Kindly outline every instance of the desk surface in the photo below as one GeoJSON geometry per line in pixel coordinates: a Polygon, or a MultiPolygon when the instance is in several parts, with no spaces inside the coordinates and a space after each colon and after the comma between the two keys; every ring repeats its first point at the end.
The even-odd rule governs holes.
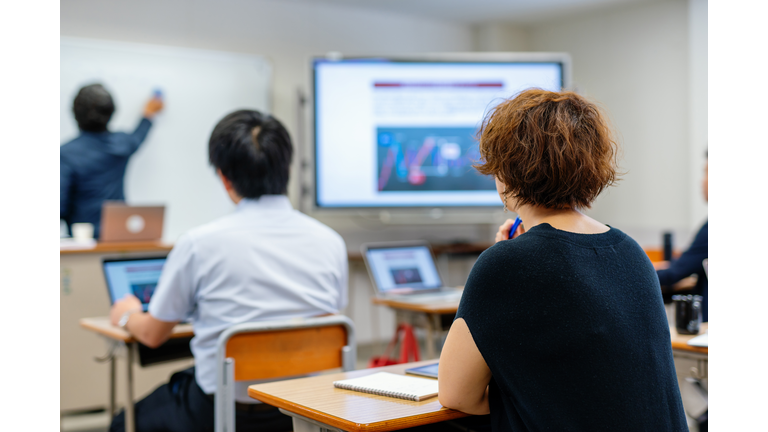
{"type": "MultiPolygon", "coordinates": [[[[493,245],[493,243],[461,243],[457,244],[430,244],[432,251],[435,255],[451,254],[456,255],[478,255],[493,245]]],[[[364,261],[361,253],[357,251],[350,251],[347,258],[351,261],[364,261]]]]}
{"type": "MultiPolygon", "coordinates": [[[[97,317],[95,318],[83,318],[79,320],[81,327],[115,340],[127,343],[137,342],[137,340],[121,327],[111,325],[109,317],[97,317]]],[[[191,337],[195,335],[191,324],[180,324],[175,326],[170,338],[176,338],[191,337]]]]}
{"type": "Polygon", "coordinates": [[[372,298],[372,303],[388,306],[397,309],[426,313],[437,314],[456,314],[459,305],[459,301],[430,302],[426,303],[421,303],[407,302],[377,297],[372,298]]]}
{"type": "Polygon", "coordinates": [[[106,253],[146,252],[169,252],[173,247],[173,245],[157,241],[136,241],[134,242],[118,242],[96,243],[94,247],[78,248],[72,248],[60,249],[60,255],[81,254],[106,253]]]}
{"type": "MultiPolygon", "coordinates": [[[[708,347],[697,347],[689,345],[687,342],[698,335],[682,335],[677,333],[676,329],[672,326],[670,328],[672,347],[676,350],[699,353],[708,355],[708,347]]],[[[708,327],[708,323],[702,323],[699,335],[706,333],[708,327]]]]}
{"type": "Polygon", "coordinates": [[[335,388],[331,382],[338,380],[368,375],[380,371],[403,374],[405,369],[414,366],[434,363],[434,360],[343,373],[339,373],[254,385],[249,387],[248,392],[249,396],[267,403],[328,425],[352,432],[365,431],[388,431],[428,424],[468,416],[463,413],[442,407],[436,397],[420,402],[416,402],[335,388]]]}

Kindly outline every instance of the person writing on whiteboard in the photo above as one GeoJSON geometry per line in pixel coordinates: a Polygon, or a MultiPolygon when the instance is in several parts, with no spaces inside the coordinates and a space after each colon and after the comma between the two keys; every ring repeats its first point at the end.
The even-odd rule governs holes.
{"type": "MultiPolygon", "coordinates": [[[[255,111],[241,110],[227,115],[215,127],[209,140],[209,159],[229,196],[237,206],[235,212],[192,230],[180,238],[169,255],[146,313],[137,297],[129,296],[115,303],[110,314],[112,324],[122,326],[146,346],[157,347],[165,342],[178,322],[188,320],[192,323],[195,335],[190,344],[196,367],[173,374],[169,383],[160,387],[135,406],[136,431],[212,431],[214,423],[214,394],[216,390],[216,343],[220,334],[231,326],[242,323],[308,317],[339,312],[347,303],[347,251],[343,239],[329,227],[293,209],[286,194],[293,148],[287,131],[275,118],[255,111]]],[[[247,381],[236,384],[236,430],[283,431],[292,429],[291,418],[282,414],[274,407],[258,403],[246,395],[247,381]]],[[[115,432],[124,430],[125,417],[122,412],[114,418],[111,429],[115,432]]]]}
{"type": "Polygon", "coordinates": [[[583,214],[602,191],[615,182],[617,145],[598,107],[574,92],[551,92],[532,88],[497,106],[483,121],[480,131],[480,151],[483,163],[477,171],[495,177],[498,191],[505,208],[518,213],[524,224],[508,240],[512,219],[500,227],[495,244],[481,255],[470,272],[455,320],[449,332],[439,361],[439,400],[444,406],[472,414],[489,414],[493,431],[617,431],[688,431],[673,361],[669,329],[656,273],[650,261],[638,244],[624,233],[583,214]]]}
{"type": "Polygon", "coordinates": [[[111,94],[100,84],[92,84],[81,88],[74,99],[73,110],[80,132],[80,136],[60,146],[60,218],[66,222],[70,230],[73,223],[91,223],[94,228],[94,237],[98,239],[101,217],[102,205],[104,201],[111,200],[124,201],[124,177],[128,161],[144,141],[152,125],[151,121],[163,107],[163,102],[158,93],[146,103],[140,122],[132,133],[110,132],[107,127],[115,108],[111,94]]]}

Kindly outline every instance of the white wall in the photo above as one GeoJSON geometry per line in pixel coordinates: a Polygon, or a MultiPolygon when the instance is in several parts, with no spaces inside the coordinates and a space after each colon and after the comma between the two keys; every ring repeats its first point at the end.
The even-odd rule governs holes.
{"type": "MultiPolygon", "coordinates": [[[[61,35],[138,42],[256,54],[265,56],[273,62],[273,114],[283,122],[296,141],[297,137],[297,89],[309,87],[309,57],[337,50],[345,54],[388,54],[471,50],[472,38],[469,26],[434,20],[341,7],[263,0],[165,0],[161,1],[145,0],[130,1],[71,0],[61,3],[61,35]]],[[[298,194],[298,181],[290,181],[289,194],[296,204],[298,194]]],[[[298,178],[294,169],[292,179],[298,178]]]]}
{"type": "Polygon", "coordinates": [[[510,51],[530,51],[530,33],[526,27],[518,25],[501,23],[481,23],[472,26],[473,48],[476,51],[487,52],[510,51]]]}
{"type": "Polygon", "coordinates": [[[683,248],[707,216],[707,206],[701,195],[701,183],[707,139],[707,0],[671,0],[623,5],[580,13],[569,17],[528,23],[482,23],[473,25],[474,49],[480,51],[564,51],[572,54],[574,86],[577,90],[600,102],[610,115],[618,132],[624,152],[621,164],[627,172],[618,186],[603,194],[590,212],[594,217],[623,229],[647,246],[659,245],[661,231],[670,230],[676,234],[676,247],[683,248]]]}
{"type": "Polygon", "coordinates": [[[697,227],[707,216],[707,206],[700,193],[701,184],[705,160],[704,155],[708,145],[708,0],[688,0],[689,28],[689,80],[690,145],[689,161],[691,162],[690,183],[692,192],[690,200],[691,212],[690,223],[697,227]]]}
{"type": "Polygon", "coordinates": [[[691,195],[689,138],[688,9],[686,0],[672,0],[597,11],[530,27],[530,50],[570,51],[573,61],[573,82],[578,91],[601,103],[612,119],[623,147],[622,167],[628,172],[618,186],[604,193],[595,203],[591,214],[602,221],[629,230],[691,229],[691,195]]]}

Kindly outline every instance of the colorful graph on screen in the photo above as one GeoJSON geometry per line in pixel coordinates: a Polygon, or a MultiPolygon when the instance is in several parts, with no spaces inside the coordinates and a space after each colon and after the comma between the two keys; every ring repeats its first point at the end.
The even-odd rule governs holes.
{"type": "Polygon", "coordinates": [[[389,191],[454,191],[495,190],[495,183],[491,177],[481,175],[471,166],[480,160],[477,142],[474,137],[476,129],[472,128],[443,127],[415,128],[399,127],[397,128],[379,127],[377,131],[377,143],[378,190],[382,192],[389,191]]]}

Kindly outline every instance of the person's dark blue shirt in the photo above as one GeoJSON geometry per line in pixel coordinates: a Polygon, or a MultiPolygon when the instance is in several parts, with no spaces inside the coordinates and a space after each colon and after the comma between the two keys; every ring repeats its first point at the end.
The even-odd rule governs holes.
{"type": "Polygon", "coordinates": [[[148,134],[152,123],[144,117],[135,130],[131,134],[120,132],[92,132],[82,131],[78,137],[60,147],[60,218],[66,221],[69,228],[74,223],[86,222],[94,225],[94,236],[98,239],[101,218],[102,202],[109,200],[124,201],[124,176],[129,158],[136,152],[148,134]]]}
{"type": "Polygon", "coordinates": [[[670,286],[687,277],[695,274],[699,277],[692,293],[703,296],[702,307],[703,322],[708,322],[708,279],[703,267],[703,260],[708,257],[708,220],[698,232],[689,248],[676,260],[671,263],[669,269],[658,270],[657,274],[659,278],[660,285],[665,286],[670,286]]]}

